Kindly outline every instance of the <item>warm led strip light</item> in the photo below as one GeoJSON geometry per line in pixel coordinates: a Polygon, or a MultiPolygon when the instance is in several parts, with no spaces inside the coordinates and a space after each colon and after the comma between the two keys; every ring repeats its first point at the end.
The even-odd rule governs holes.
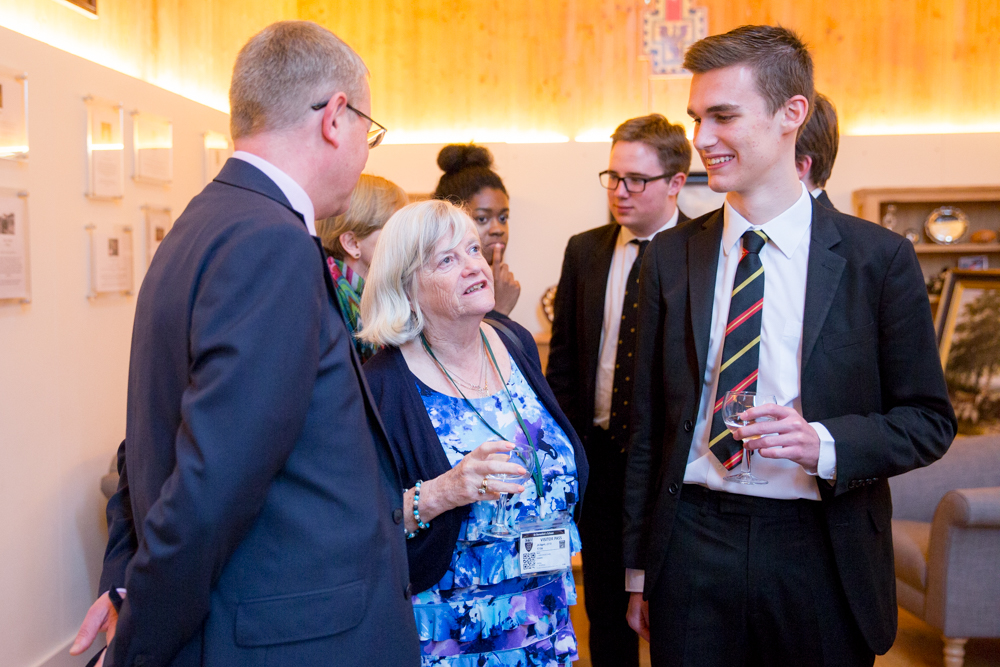
{"type": "Polygon", "coordinates": [[[911,124],[857,125],[844,134],[854,136],[912,135],[957,134],[994,133],[1000,132],[1000,121],[990,123],[964,124],[939,123],[911,124]]]}
{"type": "Polygon", "coordinates": [[[385,136],[384,144],[423,144],[478,143],[537,144],[550,143],[565,143],[569,141],[569,137],[556,132],[542,131],[509,131],[480,129],[474,130],[437,130],[421,131],[391,130],[385,136]]]}

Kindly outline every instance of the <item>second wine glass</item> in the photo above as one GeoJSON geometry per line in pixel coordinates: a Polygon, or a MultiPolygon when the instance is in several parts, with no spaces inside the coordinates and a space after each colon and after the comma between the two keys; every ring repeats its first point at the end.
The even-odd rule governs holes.
{"type": "MultiPolygon", "coordinates": [[[[488,479],[512,483],[522,483],[531,478],[533,472],[535,457],[531,446],[526,443],[514,442],[515,448],[507,454],[500,453],[490,455],[489,460],[506,461],[517,464],[524,468],[525,474],[521,475],[504,473],[487,475],[488,479]]],[[[494,537],[505,538],[517,538],[517,533],[510,528],[508,501],[512,494],[502,493],[496,503],[496,511],[485,533],[494,537]]]]}
{"type": "MultiPolygon", "coordinates": [[[[736,392],[730,391],[725,394],[722,410],[724,422],[729,429],[737,429],[756,422],[773,421],[773,417],[762,417],[755,419],[748,419],[742,418],[747,409],[764,405],[777,403],[774,395],[759,394],[755,392],[736,392]]],[[[724,477],[725,481],[749,485],[759,485],[768,484],[768,481],[755,476],[751,472],[751,458],[753,451],[746,449],[746,443],[750,440],[759,438],[761,436],[755,436],[743,440],[744,449],[740,472],[724,477]]]]}

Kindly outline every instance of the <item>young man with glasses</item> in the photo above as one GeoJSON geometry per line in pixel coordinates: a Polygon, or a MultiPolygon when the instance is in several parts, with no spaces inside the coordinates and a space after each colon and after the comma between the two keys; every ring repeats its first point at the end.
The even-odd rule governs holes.
{"type": "Polygon", "coordinates": [[[624,121],[613,134],[609,168],[598,175],[607,192],[613,223],[574,236],[568,243],[557,292],[547,378],[562,407],[583,440],[591,467],[584,512],[579,526],[583,543],[585,605],[590,623],[590,650],[593,667],[638,665],[638,639],[625,620],[629,596],[623,583],[622,530],[622,500],[627,445],[638,292],[637,278],[642,253],[651,237],[688,219],[677,207],[677,196],[686,181],[692,153],[683,128],[656,114],[624,121]]]}

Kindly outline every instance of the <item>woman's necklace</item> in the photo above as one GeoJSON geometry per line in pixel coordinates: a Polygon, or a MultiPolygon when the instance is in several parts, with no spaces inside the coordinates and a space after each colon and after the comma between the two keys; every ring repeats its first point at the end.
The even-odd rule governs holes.
{"type": "Polygon", "coordinates": [[[442,370],[448,370],[445,374],[447,378],[455,384],[459,384],[475,392],[488,395],[489,393],[489,377],[486,351],[484,344],[481,348],[481,365],[479,379],[479,384],[472,383],[458,375],[453,369],[445,369],[444,364],[432,356],[437,363],[442,367],[442,370]]]}

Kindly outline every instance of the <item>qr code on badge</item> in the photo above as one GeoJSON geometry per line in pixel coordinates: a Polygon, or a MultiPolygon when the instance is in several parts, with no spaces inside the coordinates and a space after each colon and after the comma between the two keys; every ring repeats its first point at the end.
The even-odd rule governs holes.
{"type": "Polygon", "coordinates": [[[522,556],[522,568],[527,569],[531,569],[535,567],[535,558],[536,554],[532,553],[523,553],[522,556]]]}
{"type": "Polygon", "coordinates": [[[566,541],[564,540],[560,540],[559,543],[559,549],[564,549],[566,546],[566,541]]]}

